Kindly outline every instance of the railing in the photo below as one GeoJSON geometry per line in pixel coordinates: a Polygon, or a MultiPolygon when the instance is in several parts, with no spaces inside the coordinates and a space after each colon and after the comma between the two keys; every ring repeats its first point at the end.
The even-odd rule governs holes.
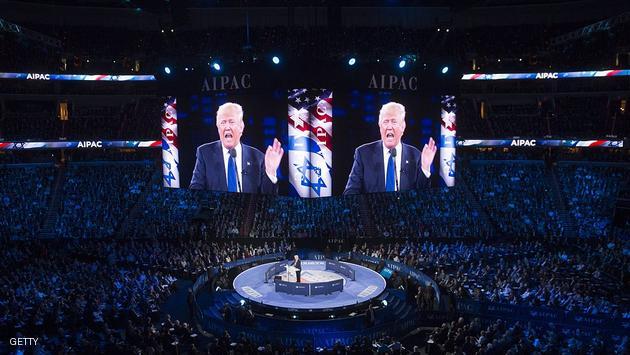
{"type": "Polygon", "coordinates": [[[371,263],[378,265],[380,262],[384,262],[384,266],[390,269],[398,272],[404,275],[410,276],[416,280],[419,284],[431,285],[435,292],[437,301],[440,302],[441,298],[440,289],[436,282],[431,278],[425,274],[419,271],[404,264],[390,260],[386,260],[362,254],[356,253],[351,253],[351,258],[371,263]]]}

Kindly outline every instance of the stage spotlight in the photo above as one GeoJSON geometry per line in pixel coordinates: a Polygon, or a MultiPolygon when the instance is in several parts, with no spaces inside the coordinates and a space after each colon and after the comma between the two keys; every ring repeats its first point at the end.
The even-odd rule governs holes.
{"type": "Polygon", "coordinates": [[[406,65],[406,61],[405,59],[401,59],[398,65],[401,69],[405,67],[406,65]]]}
{"type": "Polygon", "coordinates": [[[293,319],[297,319],[297,314],[296,316],[295,314],[290,317],[293,319]]]}
{"type": "Polygon", "coordinates": [[[387,307],[388,303],[387,300],[382,300],[382,302],[381,302],[383,306],[383,307],[387,307]]]}
{"type": "Polygon", "coordinates": [[[164,72],[167,74],[171,74],[171,69],[167,66],[164,67],[164,72]]]}
{"type": "Polygon", "coordinates": [[[272,61],[275,65],[276,63],[276,65],[280,63],[280,61],[279,57],[275,56],[273,56],[272,61]]]}
{"type": "Polygon", "coordinates": [[[245,300],[243,299],[241,299],[239,303],[240,303],[241,306],[244,306],[245,304],[245,300]]]}
{"type": "Polygon", "coordinates": [[[353,66],[356,62],[356,58],[353,57],[348,60],[348,65],[353,66]]]}
{"type": "Polygon", "coordinates": [[[442,75],[443,74],[446,74],[448,72],[449,68],[448,66],[444,66],[441,70],[442,75]]]}
{"type": "Polygon", "coordinates": [[[213,62],[211,65],[214,70],[216,71],[220,71],[221,69],[221,67],[219,63],[217,62],[213,62]]]}

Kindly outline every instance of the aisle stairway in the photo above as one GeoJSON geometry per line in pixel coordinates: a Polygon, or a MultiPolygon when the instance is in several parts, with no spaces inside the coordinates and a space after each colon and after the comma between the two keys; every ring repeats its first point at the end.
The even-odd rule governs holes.
{"type": "Polygon", "coordinates": [[[475,194],[471,191],[465,179],[464,178],[460,178],[456,180],[456,188],[461,188],[465,197],[471,204],[476,211],[477,211],[482,223],[490,227],[490,232],[491,236],[497,236],[499,229],[493,220],[491,219],[486,211],[479,201],[475,194]]]}
{"type": "Polygon", "coordinates": [[[62,202],[63,185],[65,181],[65,173],[66,171],[65,166],[62,165],[57,168],[57,173],[55,177],[53,188],[48,204],[48,210],[44,220],[40,234],[40,238],[47,239],[58,237],[55,234],[55,226],[60,210],[62,202]]]}
{"type": "Polygon", "coordinates": [[[570,238],[577,237],[578,231],[577,223],[568,211],[565,201],[563,197],[562,189],[555,172],[555,164],[554,167],[546,166],[545,169],[545,175],[546,181],[551,190],[555,207],[559,217],[563,225],[563,237],[568,237],[570,238]]]}
{"type": "Polygon", "coordinates": [[[378,237],[378,232],[376,227],[374,223],[374,220],[372,215],[367,197],[364,195],[359,195],[360,213],[363,223],[364,228],[366,235],[363,237],[370,237],[368,238],[378,237]]]}
{"type": "Polygon", "coordinates": [[[126,217],[116,228],[114,235],[119,238],[124,237],[124,232],[129,229],[127,227],[131,225],[137,225],[142,217],[147,200],[147,195],[151,192],[154,185],[162,183],[162,175],[157,173],[153,174],[150,181],[146,183],[141,192],[138,196],[133,206],[131,207],[126,215],[126,217]]]}
{"type": "Polygon", "coordinates": [[[255,215],[259,197],[257,194],[249,194],[248,202],[247,205],[247,209],[243,217],[243,219],[239,229],[239,235],[248,237],[253,225],[255,215]]]}

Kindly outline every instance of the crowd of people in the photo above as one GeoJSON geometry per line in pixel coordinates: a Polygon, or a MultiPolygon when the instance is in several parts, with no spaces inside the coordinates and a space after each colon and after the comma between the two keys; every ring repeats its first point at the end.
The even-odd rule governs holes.
{"type": "Polygon", "coordinates": [[[455,185],[455,187],[434,189],[426,193],[414,191],[405,192],[395,195],[384,193],[366,195],[370,214],[368,218],[375,221],[376,236],[386,238],[407,238],[411,237],[420,238],[438,237],[449,238],[464,238],[469,237],[486,238],[492,234],[490,223],[478,223],[484,220],[481,212],[474,206],[472,201],[466,195],[463,187],[455,185]]]}
{"type": "Polygon", "coordinates": [[[578,236],[585,238],[599,238],[609,235],[613,229],[611,216],[614,212],[615,202],[620,190],[629,183],[630,169],[626,166],[604,166],[585,164],[558,164],[559,178],[565,198],[568,210],[578,226],[578,236]]]}
{"type": "Polygon", "coordinates": [[[42,340],[40,350],[51,352],[69,351],[97,353],[129,351],[143,344],[151,344],[161,337],[168,339],[172,334],[162,327],[159,332],[154,328],[160,305],[172,290],[171,286],[176,279],[171,274],[131,266],[108,263],[101,258],[84,257],[68,246],[42,245],[19,245],[7,246],[2,250],[3,260],[10,261],[2,264],[2,295],[0,304],[3,316],[1,322],[2,333],[14,336],[37,336],[42,340]]]}
{"type": "MultiPolygon", "coordinates": [[[[210,241],[199,236],[195,238],[137,240],[90,240],[30,242],[28,249],[23,242],[8,242],[0,253],[2,273],[0,329],[6,334],[39,336],[42,341],[39,350],[46,352],[72,349],[79,352],[106,353],[113,351],[141,351],[145,352],[180,351],[217,353],[221,349],[264,351],[275,349],[290,350],[277,344],[257,344],[239,334],[225,334],[206,337],[202,344],[200,330],[162,313],[159,306],[177,289],[176,279],[189,279],[223,263],[250,257],[294,250],[295,245],[273,241],[244,244],[232,241],[210,241]]],[[[444,292],[480,301],[515,304],[527,304],[533,307],[559,308],[570,312],[606,315],[612,317],[630,317],[627,289],[628,276],[627,261],[630,246],[627,240],[616,239],[605,241],[593,246],[576,246],[570,243],[535,239],[516,243],[479,241],[473,244],[435,241],[355,245],[351,251],[403,263],[433,276],[444,292]]],[[[477,319],[467,322],[462,319],[444,325],[433,330],[424,346],[425,353],[440,354],[457,350],[490,353],[520,353],[568,350],[590,347],[596,351],[627,351],[627,339],[614,338],[614,342],[586,338],[574,329],[494,321],[490,327],[482,328],[477,319]]],[[[402,348],[397,340],[389,338],[372,343],[358,339],[354,344],[334,346],[339,351],[351,353],[358,349],[373,351],[402,348]]],[[[438,309],[436,305],[425,305],[429,291],[421,289],[417,300],[410,299],[424,312],[438,309]]],[[[313,349],[295,348],[307,352],[313,349]]]]}
{"type": "MultiPolygon", "coordinates": [[[[576,244],[563,236],[555,201],[551,199],[543,161],[502,160],[481,162],[471,159],[459,187],[432,190],[430,195],[412,191],[398,194],[376,194],[320,199],[302,199],[164,188],[152,162],[71,163],[67,167],[6,165],[2,168],[3,176],[21,178],[20,189],[11,189],[11,179],[3,179],[2,209],[6,211],[3,226],[11,234],[2,255],[6,272],[0,289],[6,316],[2,318],[2,329],[16,334],[41,334],[46,352],[69,348],[92,352],[127,351],[216,351],[242,349],[290,350],[277,344],[257,344],[234,333],[196,341],[200,331],[180,321],[166,319],[158,308],[175,289],[178,278],[189,279],[221,264],[253,256],[295,250],[297,238],[337,237],[358,242],[350,251],[401,262],[434,278],[446,300],[458,299],[497,304],[516,305],[621,319],[630,317],[627,231],[611,226],[614,198],[627,175],[625,165],[563,162],[546,167],[556,171],[567,208],[580,223],[580,235],[588,243],[576,244]],[[35,212],[42,221],[52,200],[56,179],[60,179],[55,236],[74,240],[37,241],[43,225],[30,222],[35,212]],[[387,244],[375,244],[369,239],[361,240],[371,229],[381,241],[393,240],[387,244]],[[9,239],[34,238],[29,249],[9,239]],[[252,223],[247,243],[242,239],[248,223],[252,223]],[[590,203],[599,206],[595,211],[586,208],[590,203]],[[281,241],[292,237],[293,245],[281,241]]],[[[440,352],[453,347],[476,347],[477,351],[522,353],[532,348],[524,338],[516,342],[503,341],[504,335],[472,342],[456,330],[441,335],[437,329],[427,350],[440,352]]],[[[413,284],[394,275],[389,286],[407,288],[408,302],[415,302],[419,311],[432,313],[440,307],[430,286],[413,284]]],[[[582,338],[556,333],[557,342],[540,339],[533,346],[538,351],[598,345],[582,338]]],[[[379,341],[336,346],[338,351],[399,348],[396,338],[379,341]]],[[[230,288],[228,273],[221,273],[215,286],[230,288]]],[[[628,346],[618,340],[607,348],[628,346]]]]}
{"type": "Polygon", "coordinates": [[[184,188],[163,188],[161,179],[153,179],[145,194],[139,199],[135,213],[130,216],[131,221],[124,226],[123,235],[134,238],[143,238],[159,236],[179,236],[197,233],[206,238],[216,238],[233,237],[241,235],[241,231],[250,196],[246,195],[225,194],[220,192],[192,190],[184,188]],[[199,223],[190,224],[191,219],[199,220],[199,223]]]}
{"type": "Polygon", "coordinates": [[[545,167],[542,161],[517,162],[505,160],[496,162],[490,161],[472,162],[467,168],[463,169],[463,176],[478,200],[488,213],[493,223],[503,235],[521,236],[533,235],[540,236],[561,236],[563,231],[563,225],[554,204],[552,188],[545,173],[545,167]]]}
{"type": "Polygon", "coordinates": [[[58,178],[63,179],[58,198],[60,202],[54,229],[55,235],[65,238],[78,238],[83,239],[108,237],[113,235],[149,182],[155,170],[154,165],[142,161],[134,163],[129,163],[85,165],[78,163],[69,165],[66,169],[58,178]]]}
{"type": "Polygon", "coordinates": [[[606,315],[613,318],[630,318],[627,287],[629,272],[627,264],[630,248],[628,239],[601,240],[597,245],[577,247],[566,241],[560,242],[555,239],[534,239],[518,242],[479,242],[468,244],[462,242],[450,243],[426,241],[422,243],[410,242],[375,245],[355,245],[352,250],[375,257],[397,261],[431,275],[444,291],[460,298],[479,301],[544,307],[578,313],[606,315]]]}
{"type": "Polygon", "coordinates": [[[38,166],[0,166],[0,218],[0,239],[30,239],[39,237],[43,223],[47,214],[49,202],[52,192],[54,176],[54,167],[50,165],[38,166]]]}
{"type": "Polygon", "coordinates": [[[574,330],[552,329],[521,322],[510,322],[500,319],[489,322],[476,318],[468,320],[461,317],[455,321],[444,323],[430,334],[424,350],[427,355],[450,354],[508,354],[512,355],[537,353],[541,354],[550,353],[573,354],[580,353],[603,354],[624,354],[630,351],[630,345],[627,337],[618,339],[613,343],[608,342],[602,332],[593,337],[589,338],[574,330]]]}
{"type": "Polygon", "coordinates": [[[181,236],[199,233],[207,238],[390,238],[477,238],[486,239],[494,237],[561,237],[568,233],[568,223],[576,223],[579,237],[601,238],[612,233],[615,199],[627,182],[627,166],[615,163],[596,164],[568,161],[546,166],[542,160],[476,160],[474,155],[463,155],[466,162],[460,165],[456,186],[451,188],[435,188],[426,193],[413,191],[391,194],[384,193],[311,199],[266,195],[228,194],[218,192],[165,188],[153,160],[127,161],[81,162],[81,156],[72,157],[79,161],[60,167],[47,166],[3,165],[3,183],[6,188],[1,200],[5,218],[1,224],[7,238],[38,238],[42,233],[63,238],[98,238],[114,236],[137,239],[159,236],[181,236]],[[17,190],[8,188],[17,177],[21,182],[17,190]],[[560,186],[554,187],[554,178],[560,186]]]}
{"type": "MultiPolygon", "coordinates": [[[[141,242],[132,240],[112,241],[95,240],[89,241],[55,242],[19,243],[7,244],[0,252],[2,259],[0,283],[0,331],[11,336],[34,336],[40,339],[38,350],[42,353],[56,353],[60,351],[72,351],[80,353],[157,353],[183,351],[195,352],[202,345],[197,339],[198,330],[190,324],[172,319],[160,311],[162,302],[180,287],[174,282],[181,277],[191,277],[223,263],[248,257],[286,251],[289,245],[274,242],[257,246],[229,242],[209,244],[202,240],[180,239],[176,240],[156,240],[141,242]]],[[[0,343],[0,351],[8,350],[7,345],[0,343]]]]}
{"type": "Polygon", "coordinates": [[[253,224],[249,237],[269,237],[273,238],[298,237],[312,237],[334,235],[341,238],[365,236],[366,228],[360,214],[360,196],[343,196],[339,197],[304,199],[262,195],[257,197],[256,211],[253,218],[253,224]]]}

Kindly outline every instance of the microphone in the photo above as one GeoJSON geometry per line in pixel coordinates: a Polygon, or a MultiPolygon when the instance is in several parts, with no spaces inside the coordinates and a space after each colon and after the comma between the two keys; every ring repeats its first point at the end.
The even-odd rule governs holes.
{"type": "Polygon", "coordinates": [[[237,151],[233,148],[229,150],[230,157],[235,160],[235,173],[237,181],[238,192],[242,192],[241,184],[239,174],[238,176],[238,171],[236,163],[237,151]]]}
{"type": "Polygon", "coordinates": [[[398,173],[397,174],[396,163],[397,150],[394,148],[393,148],[388,151],[393,159],[394,166],[395,182],[395,190],[398,191],[399,191],[398,173]]]}

